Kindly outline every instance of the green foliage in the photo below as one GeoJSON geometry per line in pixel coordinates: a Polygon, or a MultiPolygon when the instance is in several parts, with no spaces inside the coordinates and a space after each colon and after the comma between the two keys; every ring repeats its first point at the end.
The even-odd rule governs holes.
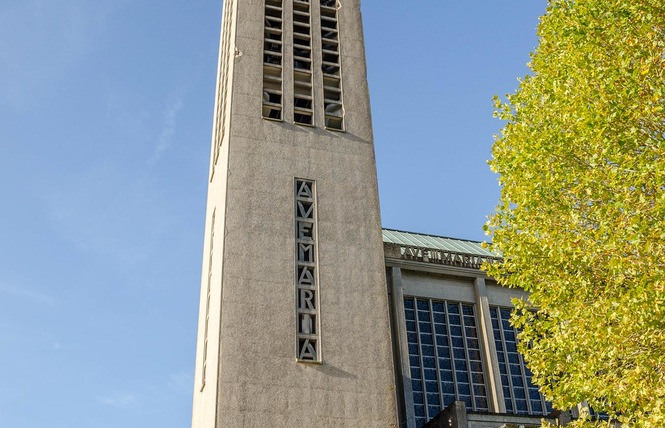
{"type": "MultiPolygon", "coordinates": [[[[630,427],[665,427],[665,2],[661,0],[551,0],[537,30],[541,41],[529,64],[534,74],[523,79],[517,92],[503,102],[496,98],[497,116],[507,122],[493,148],[492,170],[499,174],[503,194],[485,229],[492,237],[492,248],[503,255],[503,261],[486,268],[503,285],[523,288],[531,293],[528,302],[518,303],[513,321],[521,330],[521,349],[543,393],[560,409],[568,409],[585,400],[597,411],[606,412],[630,427]]],[[[575,426],[596,426],[591,421],[579,421],[575,426]]]]}

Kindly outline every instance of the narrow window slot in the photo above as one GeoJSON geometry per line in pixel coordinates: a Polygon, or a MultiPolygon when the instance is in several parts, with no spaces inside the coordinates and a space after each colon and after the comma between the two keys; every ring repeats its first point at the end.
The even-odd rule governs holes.
{"type": "Polygon", "coordinates": [[[325,120],[325,124],[326,128],[334,130],[339,130],[339,131],[343,130],[343,117],[335,117],[326,115],[325,120]]]}
{"type": "Polygon", "coordinates": [[[281,59],[281,54],[266,53],[265,55],[264,53],[264,64],[272,65],[281,67],[282,57],[281,59]]]}
{"type": "Polygon", "coordinates": [[[294,11],[294,22],[296,22],[302,25],[305,25],[309,27],[310,19],[309,12],[303,13],[302,12],[294,11]]]}
{"type": "Polygon", "coordinates": [[[337,39],[337,31],[335,30],[328,29],[322,28],[321,36],[323,40],[328,41],[336,41],[337,39]]]}
{"type": "Polygon", "coordinates": [[[281,30],[282,28],[282,20],[275,17],[273,17],[267,16],[265,20],[264,21],[264,27],[268,28],[281,30]]]}
{"type": "Polygon", "coordinates": [[[337,12],[337,0],[321,0],[320,5],[320,10],[322,62],[321,65],[323,82],[324,97],[323,108],[325,128],[331,130],[340,131],[344,131],[344,117],[345,113],[343,103],[341,77],[340,79],[341,64],[337,12]]]}
{"type": "Polygon", "coordinates": [[[312,100],[307,98],[295,97],[294,100],[294,106],[298,109],[312,110],[312,100]]]}
{"type": "Polygon", "coordinates": [[[262,116],[267,119],[278,120],[282,120],[283,101],[282,86],[282,27],[283,23],[282,18],[282,0],[265,0],[264,7],[264,57],[262,97],[262,116]]]}
{"type": "Polygon", "coordinates": [[[311,38],[307,37],[306,38],[301,35],[297,35],[299,36],[294,37],[294,45],[307,47],[308,49],[310,46],[310,39],[311,38]]]}
{"type": "Polygon", "coordinates": [[[311,61],[303,59],[294,59],[294,68],[300,70],[311,70],[311,61]]]}
{"type": "Polygon", "coordinates": [[[323,41],[322,44],[322,48],[324,51],[328,51],[336,53],[338,53],[338,45],[336,42],[328,41],[323,41]]]}
{"type": "Polygon", "coordinates": [[[282,46],[280,41],[275,41],[269,40],[264,43],[264,50],[266,51],[280,53],[282,52],[282,46]]]}
{"type": "Polygon", "coordinates": [[[277,7],[267,5],[265,10],[266,18],[267,19],[276,19],[281,21],[282,11],[282,9],[277,7]]]}
{"type": "Polygon", "coordinates": [[[323,54],[322,58],[323,62],[333,63],[338,64],[339,62],[339,55],[337,54],[328,53],[324,51],[323,54]]]}
{"type": "Polygon", "coordinates": [[[330,102],[325,102],[325,112],[326,116],[332,116],[341,117],[343,114],[342,106],[340,103],[330,102]]]}
{"type": "Polygon", "coordinates": [[[329,19],[322,17],[321,21],[321,25],[322,29],[332,30],[336,30],[337,28],[337,24],[336,20],[329,19]]]}
{"type": "Polygon", "coordinates": [[[340,89],[340,81],[338,78],[329,76],[328,75],[324,75],[323,83],[324,87],[325,88],[340,89]]]}
{"type": "Polygon", "coordinates": [[[294,120],[297,124],[301,124],[310,125],[312,124],[312,116],[313,115],[304,113],[294,112],[294,120]]]}
{"type": "Polygon", "coordinates": [[[294,85],[294,92],[295,96],[300,97],[308,98],[311,99],[311,87],[312,89],[311,83],[303,82],[296,82],[294,85]]]}
{"type": "Polygon", "coordinates": [[[339,65],[333,64],[327,64],[323,63],[322,68],[324,75],[329,76],[339,76],[339,65]]]}
{"type": "Polygon", "coordinates": [[[281,31],[278,32],[274,30],[270,29],[266,29],[264,33],[264,39],[266,40],[277,41],[281,41],[281,31]]]}
{"type": "Polygon", "coordinates": [[[310,34],[310,30],[309,26],[305,26],[297,24],[294,24],[294,26],[293,30],[295,34],[301,35],[305,35],[309,36],[310,34]]]}
{"type": "Polygon", "coordinates": [[[294,47],[294,57],[297,57],[305,59],[310,59],[311,57],[311,49],[308,47],[294,47]]]}
{"type": "Polygon", "coordinates": [[[294,94],[293,102],[294,110],[294,123],[304,125],[313,125],[312,92],[312,72],[311,19],[309,1],[294,0],[293,21],[293,42],[294,94]]]}

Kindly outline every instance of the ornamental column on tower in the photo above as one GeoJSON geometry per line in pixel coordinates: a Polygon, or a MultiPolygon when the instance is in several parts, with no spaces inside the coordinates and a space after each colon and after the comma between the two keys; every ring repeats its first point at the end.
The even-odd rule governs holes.
{"type": "Polygon", "coordinates": [[[375,162],[359,0],[224,0],[207,203],[193,414],[193,428],[343,426],[383,427],[396,426],[395,386],[375,162]]]}

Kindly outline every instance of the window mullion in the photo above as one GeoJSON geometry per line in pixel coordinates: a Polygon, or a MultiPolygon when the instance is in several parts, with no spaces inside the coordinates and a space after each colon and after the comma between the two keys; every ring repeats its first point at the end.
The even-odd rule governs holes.
{"type": "Polygon", "coordinates": [[[427,421],[429,418],[428,405],[426,389],[426,380],[424,370],[423,354],[421,338],[420,326],[420,322],[418,312],[418,299],[414,297],[414,315],[416,326],[418,349],[420,366],[421,378],[421,391],[423,395],[423,400],[426,419],[427,421]]]}

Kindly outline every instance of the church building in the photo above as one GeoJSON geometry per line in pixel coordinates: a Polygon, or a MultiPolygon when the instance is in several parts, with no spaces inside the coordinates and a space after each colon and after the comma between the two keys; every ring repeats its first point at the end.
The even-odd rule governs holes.
{"type": "Polygon", "coordinates": [[[209,174],[193,409],[193,428],[252,427],[398,427],[500,428],[539,426],[541,418],[564,423],[571,413],[556,413],[531,382],[530,373],[516,347],[516,331],[509,324],[511,299],[525,294],[499,286],[479,269],[482,262],[495,257],[476,242],[381,228],[362,25],[359,0],[224,0],[209,174]]]}

